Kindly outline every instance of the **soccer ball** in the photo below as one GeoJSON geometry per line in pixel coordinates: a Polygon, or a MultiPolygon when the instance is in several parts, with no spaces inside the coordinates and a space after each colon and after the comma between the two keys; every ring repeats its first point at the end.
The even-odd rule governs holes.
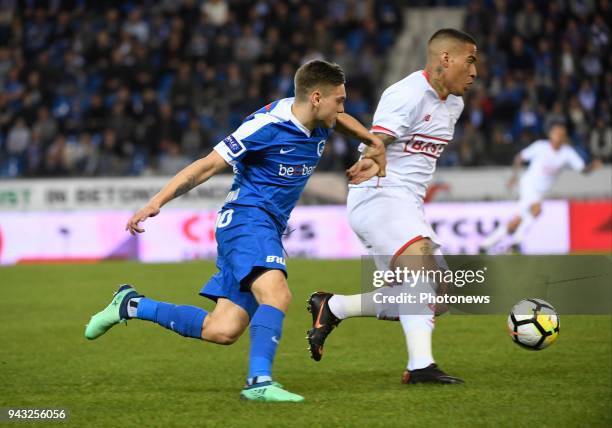
{"type": "Polygon", "coordinates": [[[516,304],[512,309],[508,318],[508,326],[511,337],[515,343],[527,349],[534,350],[541,350],[551,345],[558,338],[560,322],[559,318],[553,306],[541,299],[525,299],[516,304]]]}

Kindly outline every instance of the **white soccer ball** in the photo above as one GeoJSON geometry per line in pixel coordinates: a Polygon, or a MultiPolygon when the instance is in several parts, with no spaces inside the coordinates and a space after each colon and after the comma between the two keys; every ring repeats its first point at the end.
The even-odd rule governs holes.
{"type": "Polygon", "coordinates": [[[508,318],[508,326],[510,334],[514,342],[527,349],[534,350],[540,350],[546,348],[557,340],[559,333],[560,320],[553,306],[545,301],[540,299],[525,299],[516,304],[512,309],[508,318]]]}

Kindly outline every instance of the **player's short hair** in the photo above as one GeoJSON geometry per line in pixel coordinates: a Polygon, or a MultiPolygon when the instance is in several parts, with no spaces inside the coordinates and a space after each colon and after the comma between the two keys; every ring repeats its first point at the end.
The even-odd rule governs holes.
{"type": "Polygon", "coordinates": [[[306,99],[316,87],[329,85],[335,87],[345,83],[345,76],[341,67],[337,64],[321,60],[312,60],[302,65],[296,72],[294,80],[296,98],[301,99],[306,99]]]}
{"type": "Polygon", "coordinates": [[[475,39],[470,35],[462,31],[454,29],[447,28],[436,31],[429,40],[428,45],[430,45],[433,41],[437,40],[446,39],[451,39],[465,43],[477,45],[475,39]]]}
{"type": "Polygon", "coordinates": [[[564,122],[566,121],[558,120],[553,120],[548,126],[546,131],[549,132],[554,128],[557,127],[561,127],[566,129],[567,131],[567,124],[564,122]]]}

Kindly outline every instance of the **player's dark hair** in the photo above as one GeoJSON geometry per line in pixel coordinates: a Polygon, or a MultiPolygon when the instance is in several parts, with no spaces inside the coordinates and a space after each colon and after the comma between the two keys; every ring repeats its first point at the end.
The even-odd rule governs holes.
{"type": "Polygon", "coordinates": [[[441,29],[435,32],[429,40],[428,44],[431,44],[434,40],[447,38],[452,39],[466,43],[477,45],[475,39],[470,35],[462,31],[454,29],[448,28],[444,28],[446,29],[441,29]]]}
{"type": "Polygon", "coordinates": [[[557,127],[562,127],[567,129],[567,125],[564,121],[560,120],[553,120],[548,126],[546,131],[549,132],[554,128],[557,127]]]}
{"type": "Polygon", "coordinates": [[[335,87],[345,83],[345,76],[341,67],[337,64],[319,60],[312,60],[302,65],[296,72],[294,80],[296,98],[304,100],[314,89],[319,86],[327,85],[335,87]]]}

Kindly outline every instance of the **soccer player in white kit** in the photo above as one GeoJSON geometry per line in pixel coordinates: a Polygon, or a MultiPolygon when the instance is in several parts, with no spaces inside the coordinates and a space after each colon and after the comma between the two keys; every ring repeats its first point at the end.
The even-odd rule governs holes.
{"type": "Polygon", "coordinates": [[[513,174],[507,185],[510,189],[516,184],[519,172],[523,163],[529,163],[527,170],[520,179],[518,213],[507,223],[503,223],[485,239],[480,248],[480,253],[486,253],[494,246],[507,237],[511,237],[511,247],[514,253],[521,253],[520,246],[527,232],[542,211],[542,202],[546,194],[550,189],[561,172],[567,168],[586,173],[594,170],[601,166],[601,160],[596,160],[588,165],[568,143],[568,137],[566,127],[561,123],[555,123],[549,128],[548,139],[537,140],[523,150],[515,157],[513,165],[513,174]]]}
{"type": "MultiPolygon", "coordinates": [[[[371,131],[381,137],[387,146],[387,160],[386,177],[376,177],[379,168],[369,159],[361,159],[347,171],[351,183],[359,183],[350,186],[347,205],[350,225],[374,259],[379,270],[405,266],[403,256],[420,256],[424,266],[438,266],[440,242],[424,215],[423,198],[434,173],[437,160],[453,137],[455,125],[464,107],[462,96],[476,78],[477,49],[475,40],[469,35],[455,29],[441,29],[429,39],[427,50],[427,63],[424,70],[414,72],[385,90],[376,110],[371,131]]],[[[387,318],[376,305],[372,304],[371,293],[346,296],[318,291],[309,298],[308,307],[313,316],[313,327],[308,333],[311,356],[317,361],[321,359],[325,340],[339,322],[350,317],[372,316],[387,318]]],[[[425,313],[398,314],[405,334],[409,357],[407,367],[402,377],[402,383],[464,383],[461,379],[447,375],[435,363],[432,355],[431,342],[434,320],[433,308],[429,307],[425,313]]]]}

